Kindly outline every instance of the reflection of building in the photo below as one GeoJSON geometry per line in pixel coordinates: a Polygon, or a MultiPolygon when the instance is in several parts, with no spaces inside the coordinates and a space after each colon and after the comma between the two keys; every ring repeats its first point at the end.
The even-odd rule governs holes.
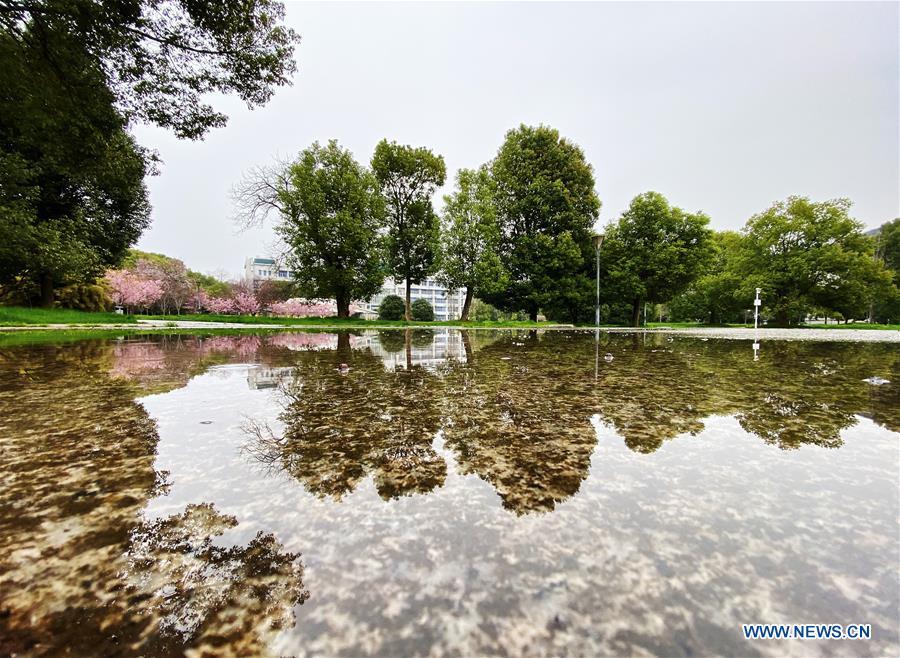
{"type": "MultiPolygon", "coordinates": [[[[434,307],[435,319],[440,321],[458,319],[464,303],[465,293],[464,289],[452,292],[438,283],[432,276],[419,283],[411,285],[411,301],[418,299],[425,299],[434,307]]],[[[379,304],[387,295],[395,295],[405,298],[405,281],[396,281],[388,278],[384,283],[381,290],[368,302],[359,302],[363,317],[373,319],[377,317],[379,304]]]]}
{"type": "Polygon", "coordinates": [[[283,264],[279,264],[275,259],[259,257],[246,258],[245,265],[245,278],[253,287],[255,291],[263,281],[271,280],[278,281],[289,281],[292,277],[292,271],[286,268],[283,264]]]}
{"type": "MultiPolygon", "coordinates": [[[[466,352],[461,332],[453,330],[427,330],[427,336],[410,330],[410,366],[434,367],[450,359],[466,362],[466,352]]],[[[406,330],[388,330],[377,334],[365,334],[354,347],[362,348],[367,347],[382,360],[386,368],[392,370],[398,366],[407,367],[406,330]],[[390,342],[389,338],[397,338],[390,342]]]]}
{"type": "Polygon", "coordinates": [[[253,390],[266,389],[274,388],[283,382],[290,379],[293,375],[294,367],[261,367],[251,367],[248,373],[247,380],[249,388],[253,390]]]}

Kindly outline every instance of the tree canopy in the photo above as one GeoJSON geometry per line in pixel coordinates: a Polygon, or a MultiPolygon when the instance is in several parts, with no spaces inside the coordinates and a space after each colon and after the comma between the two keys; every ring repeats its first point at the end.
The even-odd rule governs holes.
{"type": "Polygon", "coordinates": [[[504,290],[487,296],[487,301],[502,309],[512,311],[525,309],[533,320],[543,306],[552,305],[575,316],[591,296],[590,266],[592,262],[591,233],[599,212],[600,202],[596,194],[592,168],[579,147],[561,136],[557,130],[543,125],[535,127],[523,125],[507,133],[504,142],[489,167],[495,188],[495,202],[500,234],[500,255],[510,281],[504,290]]]}
{"type": "Polygon", "coordinates": [[[823,308],[839,312],[846,317],[864,317],[877,289],[890,285],[890,275],[881,263],[874,258],[874,242],[862,233],[862,225],[849,216],[851,204],[846,198],[816,203],[805,197],[789,197],[750,219],[745,226],[737,266],[747,287],[762,287],[764,306],[774,317],[776,324],[785,325],[797,323],[813,308],[823,308]]]}
{"type": "Polygon", "coordinates": [[[440,222],[432,207],[432,197],[436,188],[444,184],[446,169],[443,158],[426,148],[409,146],[383,140],[377,144],[372,160],[372,169],[378,181],[386,203],[388,224],[387,235],[387,264],[394,279],[405,280],[405,319],[411,320],[411,285],[421,281],[434,271],[440,244],[440,222]]]}
{"type": "Polygon", "coordinates": [[[296,161],[287,165],[253,171],[236,190],[236,200],[245,220],[250,223],[261,222],[273,211],[280,217],[275,230],[289,247],[288,263],[293,270],[298,290],[302,295],[313,298],[335,298],[339,317],[349,317],[350,302],[356,299],[369,299],[380,287],[384,278],[381,230],[383,226],[384,206],[374,175],[354,159],[351,153],[332,140],[323,147],[317,142],[300,153],[296,161]]]}
{"type": "Polygon", "coordinates": [[[94,280],[105,268],[116,265],[149,224],[150,207],[143,179],[155,170],[155,156],[137,145],[127,129],[138,120],[172,129],[179,137],[198,138],[226,119],[202,100],[211,93],[235,93],[252,106],[265,102],[277,86],[287,83],[294,68],[292,50],[297,36],[279,25],[283,6],[264,0],[225,3],[134,0],[109,4],[85,0],[0,0],[0,195],[0,285],[51,305],[56,286],[94,280]]]}
{"type": "MultiPolygon", "coordinates": [[[[283,4],[271,0],[221,1],[209,0],[125,0],[113,3],[88,0],[0,0],[0,26],[10,46],[35,51],[44,68],[54,69],[57,82],[64,88],[80,84],[81,75],[95,77],[107,88],[118,114],[128,122],[138,120],[171,129],[181,138],[200,138],[211,128],[224,125],[228,118],[204,101],[209,94],[235,94],[251,108],[268,102],[277,87],[289,84],[296,67],[292,52],[299,39],[294,31],[280,24],[284,16],[283,4]],[[64,66],[76,43],[82,69],[64,66]]],[[[66,111],[77,115],[94,104],[63,104],[66,111]]],[[[23,82],[28,85],[35,81],[30,75],[23,82]]],[[[54,100],[39,93],[38,100],[54,100]]]]}
{"type": "Polygon", "coordinates": [[[608,228],[601,255],[601,261],[605,267],[608,285],[614,288],[616,296],[631,303],[633,325],[638,326],[643,304],[667,301],[681,292],[704,271],[712,255],[711,230],[707,228],[709,220],[703,213],[688,213],[679,208],[671,206],[663,195],[656,192],[649,192],[636,196],[616,224],[608,228]]]}
{"type": "Polygon", "coordinates": [[[466,287],[466,295],[460,318],[463,322],[468,320],[471,304],[475,296],[503,289],[506,284],[506,275],[498,254],[500,234],[494,200],[493,183],[486,166],[476,170],[462,169],[457,173],[456,189],[453,193],[444,197],[444,212],[442,237],[440,282],[450,290],[466,287]]]}

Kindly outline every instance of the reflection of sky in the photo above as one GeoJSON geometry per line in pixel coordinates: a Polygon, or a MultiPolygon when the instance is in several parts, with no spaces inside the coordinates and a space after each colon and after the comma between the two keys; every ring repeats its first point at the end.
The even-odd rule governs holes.
{"type": "Polygon", "coordinates": [[[316,498],[286,474],[268,473],[241,453],[247,418],[279,425],[275,390],[248,390],[249,367],[215,368],[183,388],[139,400],[159,425],[157,469],[170,471],[171,492],[150,502],[147,515],[179,514],[188,503],[210,502],[240,523],[220,541],[245,543],[259,531],[274,532],[287,550],[301,552],[310,599],[296,610],[297,626],[282,633],[275,651],[288,654],[439,653],[451,647],[463,655],[505,652],[513,654],[638,654],[827,655],[831,653],[888,654],[898,643],[898,517],[900,513],[900,448],[895,434],[865,419],[840,434],[844,445],[835,451],[808,445],[785,452],[747,433],[733,416],[708,416],[696,436],[680,435],[649,455],[631,451],[613,429],[586,411],[583,422],[594,427],[597,439],[587,477],[577,492],[547,513],[516,515],[503,508],[495,489],[476,475],[461,475],[454,454],[437,434],[432,445],[449,468],[443,484],[430,493],[383,501],[370,477],[342,499],[316,498]],[[739,637],[741,622],[873,623],[872,643],[744,643],[739,637]]]}

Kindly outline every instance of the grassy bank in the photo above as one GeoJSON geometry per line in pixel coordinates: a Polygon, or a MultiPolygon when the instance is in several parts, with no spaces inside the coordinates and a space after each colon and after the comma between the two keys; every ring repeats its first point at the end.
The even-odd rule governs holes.
{"type": "Polygon", "coordinates": [[[50,308],[0,307],[0,326],[15,326],[61,324],[115,324],[132,323],[136,320],[131,316],[119,315],[114,313],[90,312],[68,309],[50,308]]]}
{"type": "Polygon", "coordinates": [[[378,327],[421,327],[461,326],[491,328],[530,328],[555,325],[555,323],[536,323],[528,321],[487,321],[462,323],[458,320],[425,322],[421,321],[403,321],[367,320],[355,318],[299,318],[255,316],[199,314],[135,316],[140,319],[149,319],[170,321],[223,322],[263,325],[272,324],[302,327],[315,327],[319,326],[357,328],[378,327]]]}
{"type": "MultiPolygon", "coordinates": [[[[302,327],[344,327],[349,328],[431,326],[460,326],[460,321],[420,322],[369,320],[353,318],[300,318],[236,315],[196,314],[166,315],[120,315],[113,313],[88,312],[65,309],[51,309],[16,307],[0,307],[0,326],[40,326],[54,324],[89,325],[120,324],[132,324],[141,319],[169,321],[219,322],[249,324],[264,327],[268,325],[278,325],[302,327]]],[[[493,328],[530,328],[551,326],[553,323],[535,323],[528,321],[485,321],[464,323],[468,327],[493,328]]]]}
{"type": "MultiPolygon", "coordinates": [[[[134,324],[139,319],[146,319],[168,321],[215,322],[238,323],[258,326],[263,329],[266,325],[281,325],[301,328],[305,327],[314,328],[319,327],[357,329],[393,327],[436,327],[507,328],[540,328],[570,326],[561,323],[520,321],[473,321],[462,323],[457,320],[435,322],[366,320],[354,318],[299,318],[235,315],[195,314],[169,315],[123,315],[72,310],[14,307],[0,307],[0,326],[39,326],[55,324],[79,325],[134,324]]],[[[709,327],[752,328],[752,324],[709,325],[693,322],[650,322],[645,327],[649,329],[692,329],[709,327]]],[[[900,324],[875,324],[853,323],[849,324],[827,324],[803,325],[797,328],[833,329],[900,330],[900,324]]],[[[588,329],[594,326],[589,324],[579,326],[588,329]]]]}

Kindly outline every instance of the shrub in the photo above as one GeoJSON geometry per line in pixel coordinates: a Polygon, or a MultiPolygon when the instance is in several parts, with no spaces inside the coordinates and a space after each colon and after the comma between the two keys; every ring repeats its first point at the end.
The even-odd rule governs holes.
{"type": "Polygon", "coordinates": [[[55,294],[57,305],[63,308],[94,312],[107,311],[112,308],[113,303],[108,292],[104,286],[97,284],[74,284],[56,290],[55,294]]]}
{"type": "Polygon", "coordinates": [[[378,318],[381,320],[400,320],[404,318],[405,312],[405,305],[403,300],[397,295],[387,295],[381,302],[378,309],[378,318]]]}
{"type": "Polygon", "coordinates": [[[411,309],[412,318],[417,321],[434,321],[434,311],[432,305],[426,299],[420,298],[412,302],[411,309]]]}

